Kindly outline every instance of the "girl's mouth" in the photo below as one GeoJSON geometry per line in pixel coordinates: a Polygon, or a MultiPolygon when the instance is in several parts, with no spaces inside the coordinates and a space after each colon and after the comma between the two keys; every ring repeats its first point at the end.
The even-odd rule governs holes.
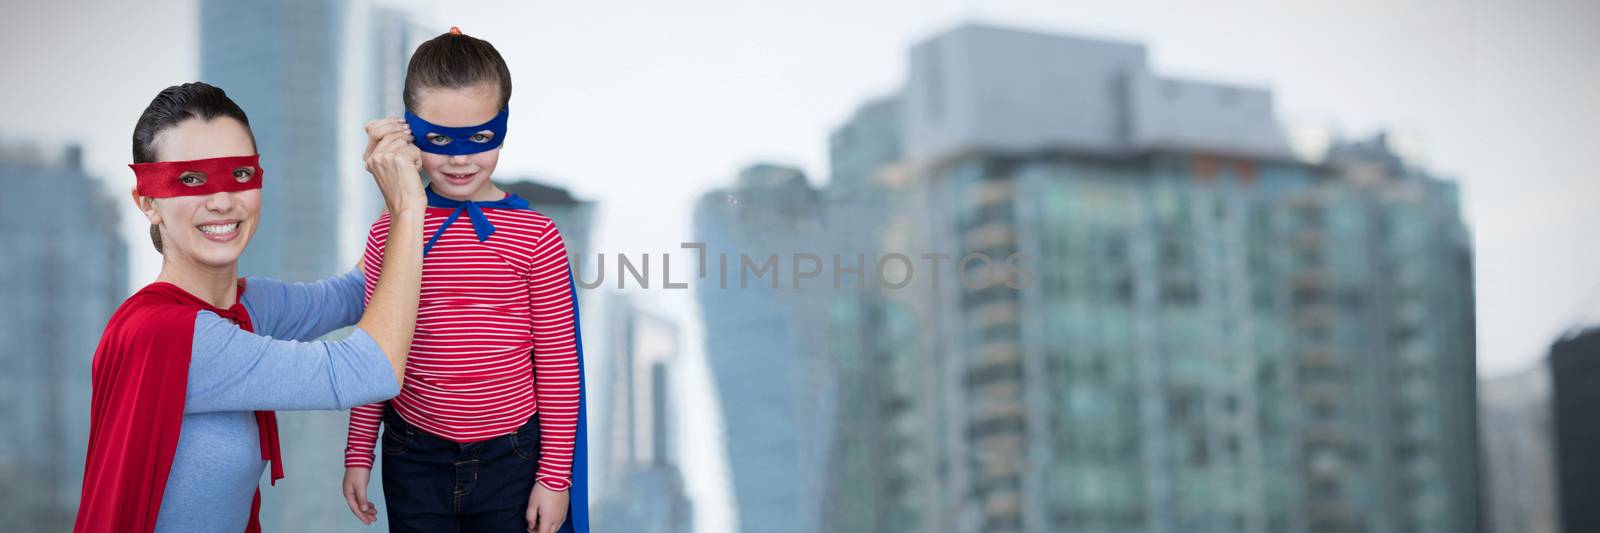
{"type": "Polygon", "coordinates": [[[460,186],[469,184],[477,172],[461,174],[456,173],[440,172],[449,184],[460,186]]]}

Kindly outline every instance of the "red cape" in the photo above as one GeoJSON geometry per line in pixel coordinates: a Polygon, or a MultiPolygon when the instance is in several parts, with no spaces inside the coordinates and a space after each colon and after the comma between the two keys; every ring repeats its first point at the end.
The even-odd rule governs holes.
{"type": "MultiPolygon", "coordinates": [[[[90,432],[81,499],[74,532],[130,531],[153,532],[180,434],[196,315],[206,309],[237,323],[244,331],[253,331],[249,315],[239,302],[224,311],[166,282],[156,282],[144,288],[123,303],[109,321],[93,359],[90,432]]],[[[272,481],[283,478],[275,417],[272,411],[257,411],[256,416],[260,432],[263,458],[272,461],[272,481]]],[[[246,532],[259,531],[259,494],[257,490],[246,532]]],[[[239,279],[238,296],[242,298],[246,284],[239,279]]]]}

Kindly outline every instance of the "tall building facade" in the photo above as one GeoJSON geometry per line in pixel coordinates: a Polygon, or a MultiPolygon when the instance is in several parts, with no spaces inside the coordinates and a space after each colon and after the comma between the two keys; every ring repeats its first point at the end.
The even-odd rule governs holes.
{"type": "Polygon", "coordinates": [[[0,199],[0,248],[8,255],[0,264],[0,290],[9,296],[0,320],[0,398],[0,419],[7,422],[7,430],[0,434],[0,475],[11,482],[0,484],[0,522],[16,531],[62,531],[70,529],[78,506],[88,434],[92,359],[102,327],[128,294],[128,251],[119,231],[118,202],[130,200],[107,193],[104,184],[84,171],[81,148],[73,145],[60,150],[10,144],[0,146],[0,179],[8,190],[0,199]]]}
{"type": "Polygon", "coordinates": [[[821,525],[822,531],[869,531],[883,533],[918,531],[918,516],[911,512],[916,498],[930,487],[918,484],[914,427],[927,422],[918,419],[910,382],[902,377],[916,373],[919,360],[917,323],[910,306],[893,291],[878,287],[876,263],[892,245],[890,199],[901,170],[895,165],[903,158],[900,99],[895,95],[865,102],[829,136],[830,180],[822,192],[826,214],[822,221],[829,255],[839,255],[841,268],[861,267],[863,276],[839,275],[839,286],[828,290],[825,320],[828,346],[837,374],[839,411],[829,452],[821,525]]]}
{"type": "MultiPolygon", "coordinates": [[[[353,154],[362,149],[367,141],[363,128],[366,122],[383,117],[401,117],[405,110],[402,96],[406,70],[413,50],[423,41],[432,37],[408,10],[360,1],[346,6],[352,12],[366,15],[350,17],[344,26],[347,34],[340,49],[339,64],[352,66],[342,70],[343,82],[340,91],[339,125],[335,135],[340,153],[353,154]]],[[[356,155],[347,155],[334,166],[341,183],[338,239],[339,265],[352,263],[359,257],[369,229],[385,207],[381,192],[356,155]]]]}
{"type": "Polygon", "coordinates": [[[1591,413],[1600,398],[1600,389],[1594,385],[1600,377],[1600,328],[1590,328],[1567,335],[1555,343],[1550,350],[1549,364],[1552,381],[1551,408],[1555,457],[1559,520],[1564,532],[1588,531],[1600,528],[1600,493],[1594,489],[1594,481],[1600,471],[1600,463],[1592,451],[1600,442],[1600,425],[1591,413]]]}
{"type": "Polygon", "coordinates": [[[821,316],[829,293],[815,289],[832,281],[821,277],[799,281],[792,274],[792,257],[822,249],[822,196],[797,168],[763,164],[744,168],[734,186],[705,193],[695,206],[694,225],[697,242],[704,243],[705,275],[696,282],[695,294],[704,324],[704,350],[721,405],[736,516],[742,531],[814,533],[818,529],[826,467],[836,410],[835,371],[826,347],[827,328],[813,317],[821,316]]]}
{"type": "Polygon", "coordinates": [[[1495,533],[1557,533],[1561,531],[1558,510],[1556,459],[1553,440],[1552,383],[1549,361],[1545,360],[1525,370],[1482,380],[1480,388],[1481,427],[1480,431],[1483,444],[1483,497],[1487,511],[1485,530],[1495,533]]]}
{"type": "Polygon", "coordinates": [[[883,235],[886,249],[947,254],[946,268],[972,255],[989,259],[947,273],[945,284],[893,296],[908,306],[919,362],[879,383],[912,395],[894,423],[914,436],[893,447],[916,489],[901,494],[923,531],[1271,531],[1473,531],[1478,528],[1474,326],[1470,248],[1454,185],[1400,161],[1382,138],[1332,147],[1327,161],[1303,162],[1290,153],[1266,90],[1170,78],[1149,71],[1142,46],[965,24],[915,45],[899,107],[901,130],[881,129],[886,144],[898,135],[905,156],[881,170],[895,209],[883,235]]]}
{"type": "Polygon", "coordinates": [[[248,114],[258,150],[269,178],[262,190],[261,223],[239,265],[241,274],[266,276],[292,281],[310,281],[346,271],[353,266],[339,264],[337,227],[342,204],[338,176],[341,156],[357,157],[338,149],[345,124],[340,122],[339,95],[343,80],[339,49],[345,34],[346,4],[332,0],[242,1],[203,0],[199,5],[201,80],[220,87],[248,114]],[[251,21],[251,31],[240,31],[238,22],[251,21]]]}
{"type": "Polygon", "coordinates": [[[673,414],[682,410],[675,408],[672,375],[677,364],[680,341],[678,326],[667,318],[645,311],[626,297],[613,293],[608,302],[606,319],[608,366],[607,386],[594,388],[609,396],[605,404],[610,412],[604,429],[592,432],[605,446],[590,446],[606,450],[593,462],[606,463],[608,493],[599,498],[594,513],[594,529],[600,532],[685,533],[693,532],[693,509],[686,495],[676,449],[673,414]]]}

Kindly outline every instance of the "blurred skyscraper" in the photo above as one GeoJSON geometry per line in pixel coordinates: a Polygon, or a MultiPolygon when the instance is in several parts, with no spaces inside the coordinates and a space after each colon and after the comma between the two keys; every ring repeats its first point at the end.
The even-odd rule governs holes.
{"type": "Polygon", "coordinates": [[[247,112],[268,181],[262,191],[261,223],[239,265],[240,274],[266,276],[292,281],[310,281],[346,271],[353,266],[339,264],[337,225],[341,201],[338,174],[342,153],[338,150],[341,133],[339,94],[344,79],[339,50],[345,36],[346,4],[332,0],[247,1],[201,0],[200,19],[201,80],[220,87],[247,112]],[[239,28],[240,21],[250,21],[248,32],[239,28]]]}
{"type": "Polygon", "coordinates": [[[349,33],[340,48],[340,65],[354,65],[341,71],[344,83],[340,88],[339,125],[335,134],[341,156],[335,166],[340,186],[339,221],[336,246],[340,265],[354,262],[365,244],[368,231],[385,206],[380,192],[355,153],[366,143],[365,122],[380,118],[401,116],[405,109],[401,99],[405,74],[412,50],[429,36],[406,10],[361,2],[345,7],[355,13],[366,12],[366,16],[351,17],[344,26],[349,33]]]}
{"type": "Polygon", "coordinates": [[[363,98],[369,105],[365,120],[394,116],[401,116],[404,112],[403,91],[406,72],[412,51],[425,40],[434,36],[418,26],[409,13],[400,9],[385,7],[373,7],[369,20],[370,28],[369,81],[365,84],[366,93],[363,98]]]}
{"type": "Polygon", "coordinates": [[[71,528],[78,504],[88,433],[92,357],[105,323],[127,295],[128,249],[119,232],[117,201],[130,201],[127,196],[108,198],[100,181],[87,175],[82,166],[82,149],[74,145],[61,150],[44,150],[36,146],[0,145],[0,183],[6,183],[6,194],[0,196],[0,247],[8,256],[0,264],[0,291],[8,296],[0,322],[0,420],[6,421],[6,430],[0,433],[0,486],[0,522],[9,531],[65,531],[71,528]]]}
{"type": "MultiPolygon", "coordinates": [[[[881,291],[852,274],[840,276],[840,289],[833,291],[826,311],[828,346],[838,373],[838,404],[842,406],[831,445],[824,491],[821,530],[826,531],[868,531],[886,533],[918,530],[916,517],[911,511],[918,497],[927,497],[930,487],[912,483],[918,458],[907,440],[921,436],[907,426],[932,422],[915,418],[915,393],[906,377],[914,375],[920,362],[919,334],[911,307],[893,291],[881,291]]],[[[890,196],[895,180],[902,178],[905,170],[894,165],[903,158],[900,99],[891,96],[866,102],[830,136],[830,180],[823,192],[826,214],[824,222],[829,254],[840,254],[843,265],[863,264],[863,275],[877,277],[877,262],[885,249],[897,249],[886,226],[892,216],[890,196]]]]}
{"type": "Polygon", "coordinates": [[[670,320],[642,310],[626,297],[612,293],[607,306],[606,324],[608,372],[606,386],[591,388],[591,395],[602,390],[608,396],[606,426],[592,429],[591,453],[604,450],[590,462],[606,464],[599,470],[612,478],[605,485],[611,488],[595,502],[594,527],[598,533],[690,533],[693,529],[693,512],[685,493],[675,447],[674,414],[680,411],[674,407],[671,375],[678,359],[680,338],[677,325],[670,320]]]}
{"type": "Polygon", "coordinates": [[[885,331],[858,336],[890,362],[905,346],[879,346],[884,337],[917,344],[905,355],[918,360],[860,388],[910,394],[907,405],[888,399],[888,421],[857,426],[895,428],[879,438],[903,465],[881,491],[907,501],[922,531],[1452,532],[1478,529],[1474,338],[1471,257],[1454,185],[1409,166],[1389,150],[1384,138],[1333,147],[1327,162],[1297,162],[1279,131],[1269,91],[1159,76],[1149,71],[1142,46],[964,24],[913,47],[907,84],[899,99],[900,129],[880,128],[878,145],[902,144],[904,157],[871,174],[890,189],[895,214],[883,231],[884,251],[947,253],[946,269],[969,254],[984,254],[996,263],[976,266],[967,281],[950,274],[938,288],[888,292],[874,319],[885,331]],[[1012,254],[1022,254],[1021,270],[1005,266],[1012,254]]]}
{"type": "Polygon", "coordinates": [[[1600,350],[1600,328],[1591,328],[1572,333],[1557,341],[1551,349],[1549,360],[1552,389],[1551,402],[1554,431],[1553,435],[1557,483],[1559,522],[1564,531],[1573,532],[1600,530],[1600,490],[1595,489],[1600,478],[1600,459],[1594,452],[1600,445],[1600,420],[1594,416],[1594,408],[1600,402],[1600,350]]]}
{"type": "Polygon", "coordinates": [[[1516,373],[1482,381],[1480,398],[1482,423],[1481,434],[1484,447],[1484,500],[1488,513],[1488,530],[1497,533],[1557,533],[1562,531],[1557,512],[1558,500],[1556,492],[1556,455],[1553,447],[1552,382],[1548,361],[1543,361],[1533,367],[1516,373]]]}
{"type": "Polygon", "coordinates": [[[705,277],[694,282],[705,331],[705,353],[721,403],[737,520],[742,531],[811,533],[818,531],[825,470],[835,422],[835,373],[827,348],[825,322],[818,320],[831,292],[818,289],[830,279],[814,278],[794,289],[790,258],[822,249],[822,198],[797,168],[759,163],[742,170],[734,186],[702,195],[695,208],[695,236],[704,245],[705,277]]]}

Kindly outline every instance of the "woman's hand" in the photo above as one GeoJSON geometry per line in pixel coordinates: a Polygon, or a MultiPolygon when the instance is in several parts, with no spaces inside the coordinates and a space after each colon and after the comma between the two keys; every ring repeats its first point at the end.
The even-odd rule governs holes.
{"type": "Polygon", "coordinates": [[[364,161],[368,159],[378,144],[382,141],[384,137],[393,133],[410,133],[410,126],[402,117],[386,117],[370,121],[363,127],[370,138],[366,146],[362,157],[364,161]]]}
{"type": "MultiPolygon", "coordinates": [[[[383,195],[389,211],[395,213],[405,209],[419,212],[427,205],[419,172],[421,165],[421,151],[414,145],[409,131],[389,131],[378,141],[364,159],[368,172],[372,175],[383,195]]],[[[374,130],[369,125],[369,132],[374,130]]]]}
{"type": "Polygon", "coordinates": [[[349,507],[353,514],[366,525],[374,523],[377,517],[375,506],[369,502],[366,496],[366,492],[370,479],[371,469],[359,467],[347,467],[343,478],[343,493],[349,507]]]}
{"type": "Polygon", "coordinates": [[[535,487],[531,493],[525,517],[529,526],[528,531],[532,533],[555,533],[566,519],[569,502],[569,493],[565,491],[558,492],[550,490],[540,483],[535,482],[535,487]]]}

